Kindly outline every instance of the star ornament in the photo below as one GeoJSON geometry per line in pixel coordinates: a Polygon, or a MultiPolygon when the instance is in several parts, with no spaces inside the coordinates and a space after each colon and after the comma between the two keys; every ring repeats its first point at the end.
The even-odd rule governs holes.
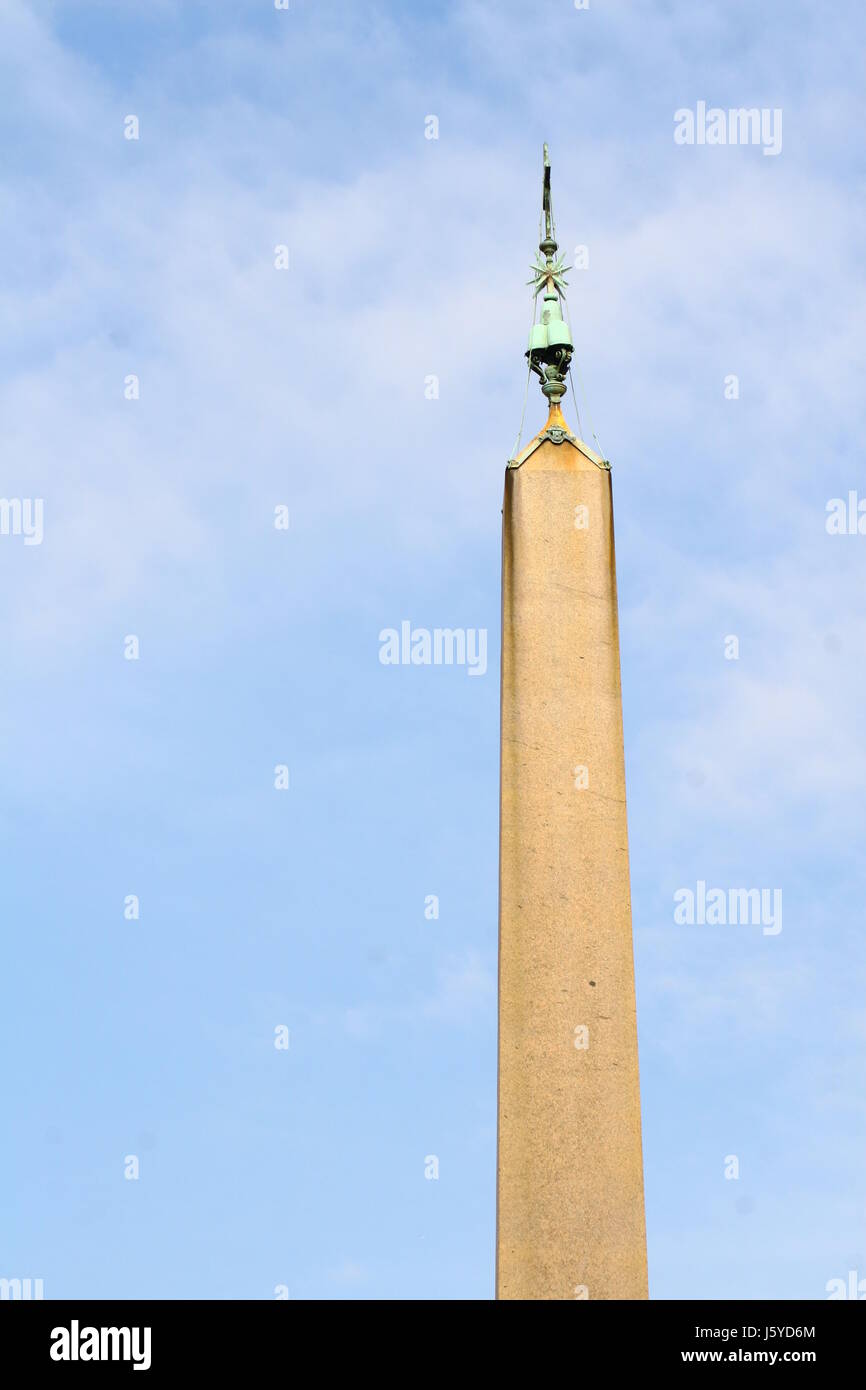
{"type": "Polygon", "coordinates": [[[565,273],[573,267],[564,264],[564,255],[549,264],[537,253],[534,261],[530,267],[533,272],[533,277],[527,284],[534,287],[535,298],[549,280],[552,280],[555,290],[561,294],[568,284],[565,278],[565,273]]]}

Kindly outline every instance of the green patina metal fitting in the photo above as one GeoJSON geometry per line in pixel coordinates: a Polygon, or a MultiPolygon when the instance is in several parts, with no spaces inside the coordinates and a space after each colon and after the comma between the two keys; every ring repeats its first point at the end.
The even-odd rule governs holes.
{"type": "Polygon", "coordinates": [[[557,254],[558,249],[551,197],[551,170],[548,146],[545,142],[543,149],[543,183],[542,206],[543,234],[535,260],[532,264],[533,278],[527,283],[533,287],[535,298],[543,292],[540,320],[532,326],[526,355],[531,369],[540,379],[542,392],[551,404],[558,404],[566,393],[565,381],[573,352],[573,343],[570,330],[562,315],[561,295],[567,284],[564,273],[570,269],[557,254]]]}

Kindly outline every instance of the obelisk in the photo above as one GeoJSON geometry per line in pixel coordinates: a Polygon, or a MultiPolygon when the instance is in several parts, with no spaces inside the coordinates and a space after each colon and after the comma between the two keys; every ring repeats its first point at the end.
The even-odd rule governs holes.
{"type": "Polygon", "coordinates": [[[501,1299],[643,1299],[648,1298],[638,1064],[611,478],[608,462],[570,431],[560,408],[574,344],[561,312],[566,268],[558,257],[550,194],[550,163],[544,146],[543,233],[532,281],[542,312],[532,329],[527,357],[550,407],[546,427],[507,465],[503,512],[502,617],[497,1297],[501,1299]]]}

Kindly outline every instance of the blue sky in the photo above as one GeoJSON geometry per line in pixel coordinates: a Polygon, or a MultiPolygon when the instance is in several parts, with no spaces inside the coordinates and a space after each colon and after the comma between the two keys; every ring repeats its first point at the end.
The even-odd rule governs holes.
{"type": "MultiPolygon", "coordinates": [[[[327,0],[112,3],[3,0],[0,25],[2,496],[45,499],[43,544],[0,535],[3,964],[0,1027],[4,1058],[0,1277],[43,1277],[46,1297],[228,1297],[407,1298],[491,1297],[494,1241],[499,581],[501,478],[519,423],[543,140],[550,141],[559,242],[589,247],[589,268],[571,274],[570,308],[592,419],[614,472],[651,1294],[659,1298],[824,1297],[827,1280],[866,1270],[864,719],[866,537],[827,535],[826,502],[866,486],[863,464],[863,9],[859,4],[646,2],[363,4],[327,0]],[[403,621],[490,631],[489,671],[380,665],[378,633],[403,621]],[[673,894],[697,884],[782,888],[784,930],[675,924],[673,894]],[[676,145],[673,113],[698,105],[782,109],[783,149],[676,145]],[[274,790],[275,765],[290,767],[290,790],[274,790]],[[124,920],[126,895],[140,896],[140,920],[124,920]],[[126,635],[139,636],[140,660],[124,660],[126,635]],[[289,506],[289,531],[273,528],[276,505],[289,506]],[[289,270],[274,269],[274,246],[289,247],[289,270]],[[139,116],[140,140],[123,138],[127,115],[139,116]]],[[[527,430],[541,427],[542,398],[530,389],[527,430]]]]}

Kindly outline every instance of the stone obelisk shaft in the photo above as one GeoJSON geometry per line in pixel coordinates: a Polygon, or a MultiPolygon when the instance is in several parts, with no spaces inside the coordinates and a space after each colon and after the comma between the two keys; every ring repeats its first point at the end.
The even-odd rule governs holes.
{"type": "Polygon", "coordinates": [[[501,775],[497,1295],[500,1299],[640,1299],[648,1297],[635,1002],[611,477],[591,450],[545,440],[506,475],[503,521],[503,609],[501,775]]]}

